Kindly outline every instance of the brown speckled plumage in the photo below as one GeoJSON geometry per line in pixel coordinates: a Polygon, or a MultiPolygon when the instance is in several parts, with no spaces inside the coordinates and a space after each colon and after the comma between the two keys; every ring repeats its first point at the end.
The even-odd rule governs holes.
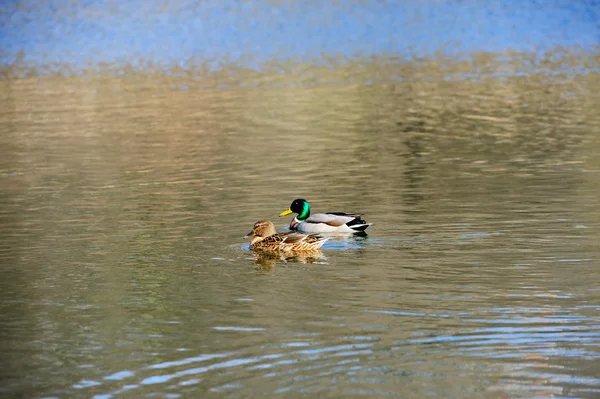
{"type": "Polygon", "coordinates": [[[250,247],[253,251],[272,252],[295,254],[302,254],[308,252],[316,252],[328,239],[315,235],[308,235],[296,232],[276,233],[273,223],[267,220],[260,220],[254,224],[253,230],[245,236],[248,237],[253,237],[250,247]]]}

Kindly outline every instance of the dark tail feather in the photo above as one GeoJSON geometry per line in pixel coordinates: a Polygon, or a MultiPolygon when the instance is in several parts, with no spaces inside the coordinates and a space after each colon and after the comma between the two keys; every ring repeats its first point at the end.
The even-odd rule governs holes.
{"type": "Polygon", "coordinates": [[[367,223],[363,218],[359,216],[346,224],[352,229],[358,232],[361,232],[367,229],[371,224],[367,223]]]}
{"type": "Polygon", "coordinates": [[[355,226],[356,225],[367,224],[367,223],[361,216],[357,216],[356,218],[346,223],[349,227],[355,226]]]}

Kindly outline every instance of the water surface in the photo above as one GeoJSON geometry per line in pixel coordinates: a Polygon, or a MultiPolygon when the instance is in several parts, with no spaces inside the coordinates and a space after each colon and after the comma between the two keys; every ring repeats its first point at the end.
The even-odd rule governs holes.
{"type": "Polygon", "coordinates": [[[50,77],[2,81],[0,124],[0,259],[4,276],[0,282],[2,392],[11,397],[303,397],[550,397],[594,398],[600,395],[599,219],[598,75],[537,74],[459,78],[411,67],[411,79],[392,80],[354,65],[329,82],[281,81],[281,75],[222,77],[208,84],[180,77],[138,72],[122,76],[50,77]],[[321,259],[278,261],[256,259],[242,238],[256,220],[270,218],[283,230],[290,219],[276,217],[297,197],[309,199],[315,211],[361,211],[374,226],[366,237],[327,242],[321,259]]]}

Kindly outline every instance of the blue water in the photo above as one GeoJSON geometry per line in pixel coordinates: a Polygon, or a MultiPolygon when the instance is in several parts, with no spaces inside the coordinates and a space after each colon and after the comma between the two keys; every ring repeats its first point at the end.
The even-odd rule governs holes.
{"type": "Polygon", "coordinates": [[[215,70],[224,63],[237,62],[255,68],[266,60],[298,59],[303,60],[341,55],[388,54],[410,57],[428,56],[440,52],[460,55],[477,51],[498,52],[508,50],[538,52],[562,46],[594,49],[600,42],[600,1],[489,1],[439,1],[435,2],[393,1],[283,2],[277,5],[265,1],[245,2],[223,1],[176,1],[138,0],[123,2],[87,0],[73,4],[64,0],[50,0],[48,6],[40,7],[25,1],[21,6],[9,1],[0,3],[0,63],[13,62],[21,51],[24,56],[22,62],[42,64],[62,63],[77,68],[105,62],[124,63],[143,68],[146,62],[170,66],[179,65],[185,67],[194,59],[210,60],[215,70]]]}

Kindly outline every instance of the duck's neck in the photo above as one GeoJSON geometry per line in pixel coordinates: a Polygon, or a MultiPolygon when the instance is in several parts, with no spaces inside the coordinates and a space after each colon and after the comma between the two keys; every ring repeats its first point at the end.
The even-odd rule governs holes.
{"type": "Polygon", "coordinates": [[[303,205],[303,207],[302,212],[298,214],[298,216],[294,219],[296,219],[301,222],[307,219],[310,215],[310,208],[309,204],[305,202],[303,205]]]}
{"type": "Polygon", "coordinates": [[[296,216],[291,222],[290,225],[290,229],[295,230],[296,228],[300,223],[300,222],[296,216]]]}
{"type": "Polygon", "coordinates": [[[265,237],[254,236],[252,239],[250,246],[252,246],[251,247],[260,242],[265,239],[263,238],[265,237]]]}

